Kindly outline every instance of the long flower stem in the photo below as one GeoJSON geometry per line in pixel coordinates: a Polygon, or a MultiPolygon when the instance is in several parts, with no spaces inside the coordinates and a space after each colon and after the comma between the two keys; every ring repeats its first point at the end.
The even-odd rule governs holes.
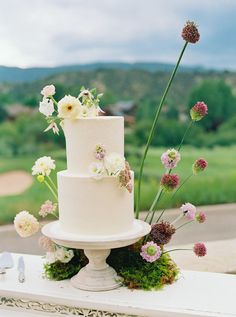
{"type": "Polygon", "coordinates": [[[175,251],[190,251],[193,249],[182,248],[184,249],[180,248],[175,248],[177,249],[173,249],[163,252],[162,255],[168,253],[175,251]]]}
{"type": "Polygon", "coordinates": [[[56,193],[57,193],[58,189],[57,191],[57,187],[53,181],[50,176],[47,176],[50,182],[56,193]]]}
{"type": "Polygon", "coordinates": [[[57,107],[58,107],[58,103],[57,102],[52,95],[51,97],[50,95],[50,98],[57,107]]]}
{"type": "MultiPolygon", "coordinates": [[[[176,195],[177,193],[182,187],[193,175],[194,174],[190,174],[182,183],[174,193],[171,197],[169,201],[169,203],[171,202],[176,195]]],[[[163,209],[161,213],[156,222],[158,222],[161,218],[166,210],[166,209],[167,208],[163,209]]]]}
{"type": "Polygon", "coordinates": [[[181,218],[185,215],[182,213],[176,218],[175,219],[172,223],[171,221],[171,225],[173,225],[179,221],[181,219],[183,219],[181,218]]]}
{"type": "Polygon", "coordinates": [[[179,152],[181,148],[184,140],[186,136],[193,124],[193,123],[192,119],[186,129],[181,141],[178,148],[178,150],[179,152]]]}
{"type": "Polygon", "coordinates": [[[50,185],[45,179],[44,182],[46,186],[47,186],[55,198],[57,202],[58,200],[58,199],[57,195],[53,189],[50,185]]]}
{"type": "Polygon", "coordinates": [[[137,196],[136,201],[136,218],[139,218],[140,206],[140,205],[141,183],[143,174],[144,164],[148,151],[150,145],[153,138],[156,127],[161,110],[171,85],[178,69],[181,60],[188,43],[189,42],[185,42],[185,43],[182,50],[180,54],[176,65],[172,73],[160,102],[156,112],[154,120],[151,129],[145,148],[140,167],[139,175],[138,180],[137,196]]]}
{"type": "Polygon", "coordinates": [[[148,218],[150,213],[152,212],[152,215],[149,223],[151,224],[152,221],[155,213],[155,209],[154,211],[157,202],[158,202],[163,192],[163,190],[164,189],[160,188],[153,202],[151,207],[148,212],[147,216],[146,216],[145,220],[146,222],[148,218]]]}
{"type": "Polygon", "coordinates": [[[186,222],[175,229],[177,230],[183,227],[188,224],[192,223],[194,220],[193,220],[186,222]]]}

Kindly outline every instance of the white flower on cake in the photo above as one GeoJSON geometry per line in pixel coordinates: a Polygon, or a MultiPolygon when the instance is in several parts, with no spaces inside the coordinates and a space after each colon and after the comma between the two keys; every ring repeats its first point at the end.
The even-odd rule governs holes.
{"type": "Polygon", "coordinates": [[[51,172],[51,170],[54,170],[56,166],[55,167],[55,162],[52,158],[48,156],[44,156],[36,160],[34,165],[32,168],[32,175],[38,175],[49,176],[51,172]]]}
{"type": "MultiPolygon", "coordinates": [[[[51,122],[50,125],[43,131],[45,132],[50,131],[48,130],[52,129],[53,133],[59,135],[59,129],[56,123],[55,122],[51,122]]],[[[63,122],[62,120],[61,124],[63,122]]]]}
{"type": "Polygon", "coordinates": [[[47,117],[51,116],[53,114],[54,110],[54,108],[53,101],[47,98],[43,98],[42,102],[40,102],[39,111],[39,112],[43,114],[47,117]]]}
{"type": "Polygon", "coordinates": [[[112,153],[110,154],[105,156],[104,160],[104,164],[105,168],[110,176],[119,174],[121,171],[125,169],[125,158],[121,155],[117,153],[112,153]]]}
{"type": "Polygon", "coordinates": [[[45,97],[49,97],[54,95],[55,93],[55,86],[53,85],[48,85],[46,86],[42,89],[41,94],[45,97]]]}
{"type": "Polygon", "coordinates": [[[61,99],[58,103],[58,117],[61,118],[66,118],[75,119],[79,117],[82,105],[78,99],[70,95],[66,95],[65,97],[61,99]]]}
{"type": "Polygon", "coordinates": [[[59,261],[63,263],[67,263],[73,258],[74,254],[73,250],[68,250],[62,247],[57,247],[57,250],[54,252],[47,252],[46,255],[46,261],[50,264],[55,263],[53,262],[59,261]]]}
{"type": "Polygon", "coordinates": [[[14,226],[16,231],[21,237],[25,238],[30,236],[37,232],[39,229],[39,223],[37,219],[27,211],[22,211],[16,215],[14,221],[14,226]]]}
{"type": "Polygon", "coordinates": [[[105,172],[104,166],[103,163],[99,162],[94,162],[90,164],[89,168],[89,172],[92,178],[97,179],[97,180],[102,178],[104,176],[105,172]]]}

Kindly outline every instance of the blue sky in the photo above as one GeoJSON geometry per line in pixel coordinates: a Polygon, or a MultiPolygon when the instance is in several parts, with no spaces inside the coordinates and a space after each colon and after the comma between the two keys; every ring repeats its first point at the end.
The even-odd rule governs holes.
{"type": "Polygon", "coordinates": [[[0,34],[1,42],[0,65],[25,67],[36,66],[51,66],[69,64],[77,64],[101,61],[123,61],[127,62],[146,61],[153,61],[174,63],[183,43],[180,34],[186,20],[194,20],[198,24],[201,38],[198,44],[189,46],[183,61],[184,65],[200,65],[211,68],[236,70],[236,0],[94,0],[8,0],[1,1],[0,20],[0,34]]]}

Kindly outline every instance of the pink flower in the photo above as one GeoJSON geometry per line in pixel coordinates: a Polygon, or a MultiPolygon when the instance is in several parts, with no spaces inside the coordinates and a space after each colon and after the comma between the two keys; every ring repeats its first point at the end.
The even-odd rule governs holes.
{"type": "Polygon", "coordinates": [[[40,247],[44,250],[48,252],[54,252],[55,250],[55,245],[52,240],[45,236],[41,236],[38,241],[40,247]]]}
{"type": "Polygon", "coordinates": [[[198,222],[200,223],[204,223],[206,220],[206,214],[204,212],[200,212],[198,213],[197,213],[195,217],[198,222]]]}
{"type": "Polygon", "coordinates": [[[14,226],[16,231],[20,236],[24,238],[29,237],[34,234],[38,231],[40,226],[38,220],[32,215],[27,211],[22,211],[16,215],[14,221],[14,226]]]}
{"type": "Polygon", "coordinates": [[[96,144],[95,153],[95,158],[99,160],[103,160],[106,154],[106,151],[104,146],[99,144],[97,146],[96,144]]]}
{"type": "Polygon", "coordinates": [[[196,174],[199,172],[203,171],[207,168],[208,164],[208,163],[205,159],[201,158],[199,159],[197,159],[194,163],[192,167],[193,173],[196,174]]]}
{"type": "Polygon", "coordinates": [[[171,191],[175,189],[179,184],[179,178],[177,174],[164,174],[161,179],[161,181],[160,183],[162,188],[167,191],[171,191]]]}
{"type": "Polygon", "coordinates": [[[207,115],[208,111],[208,109],[207,105],[203,102],[198,102],[191,108],[190,113],[191,117],[193,121],[198,121],[200,120],[207,115]]]}
{"type": "Polygon", "coordinates": [[[195,43],[200,40],[200,35],[198,31],[197,27],[195,23],[191,21],[187,21],[185,26],[184,27],[182,31],[182,38],[186,41],[190,43],[195,43]]]}
{"type": "Polygon", "coordinates": [[[148,262],[153,262],[160,258],[162,251],[161,253],[161,248],[157,244],[152,241],[147,243],[141,247],[141,251],[140,254],[144,260],[146,260],[148,262]]]}
{"type": "Polygon", "coordinates": [[[131,180],[132,180],[131,171],[129,164],[126,160],[125,162],[125,169],[121,171],[120,172],[118,178],[119,176],[119,182],[122,188],[123,187],[124,187],[131,193],[133,189],[133,186],[131,180]]]}
{"type": "Polygon", "coordinates": [[[189,203],[187,203],[183,204],[180,208],[180,209],[184,214],[188,220],[193,220],[195,217],[196,212],[196,208],[193,204],[189,203]]]}
{"type": "Polygon", "coordinates": [[[179,162],[181,158],[180,154],[177,150],[173,149],[170,149],[168,150],[162,154],[161,159],[162,164],[168,169],[172,169],[176,167],[178,162],[179,162]]]}
{"type": "Polygon", "coordinates": [[[51,214],[56,211],[57,207],[57,204],[55,203],[53,203],[49,200],[48,200],[44,202],[41,206],[39,213],[40,216],[45,217],[49,214],[51,214]]]}
{"type": "Polygon", "coordinates": [[[194,246],[193,250],[195,254],[199,257],[202,257],[206,255],[207,254],[207,250],[205,244],[203,243],[196,243],[194,246]]]}
{"type": "Polygon", "coordinates": [[[50,123],[50,125],[43,131],[45,132],[50,131],[48,130],[52,129],[53,133],[59,135],[59,129],[56,123],[54,122],[50,123]]]}
{"type": "Polygon", "coordinates": [[[47,98],[48,97],[53,96],[55,93],[55,86],[53,85],[48,85],[44,87],[41,92],[42,95],[47,98]]]}

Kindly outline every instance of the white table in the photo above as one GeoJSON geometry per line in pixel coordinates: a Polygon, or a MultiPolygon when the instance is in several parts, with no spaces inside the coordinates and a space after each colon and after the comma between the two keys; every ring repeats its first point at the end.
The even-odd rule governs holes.
{"type": "Polygon", "coordinates": [[[224,317],[231,316],[236,316],[236,276],[216,273],[211,273],[188,271],[183,271],[178,281],[174,284],[170,286],[166,286],[163,291],[150,292],[137,290],[133,291],[123,288],[105,292],[91,292],[83,291],[73,288],[68,280],[59,282],[51,281],[42,278],[42,267],[43,261],[40,256],[24,255],[26,267],[26,282],[22,284],[18,283],[16,265],[19,254],[14,254],[15,267],[7,271],[7,274],[0,276],[0,316],[8,317],[9,316],[27,317],[40,316],[77,316],[100,317],[148,316],[157,317],[165,317],[220,316],[224,317]]]}

